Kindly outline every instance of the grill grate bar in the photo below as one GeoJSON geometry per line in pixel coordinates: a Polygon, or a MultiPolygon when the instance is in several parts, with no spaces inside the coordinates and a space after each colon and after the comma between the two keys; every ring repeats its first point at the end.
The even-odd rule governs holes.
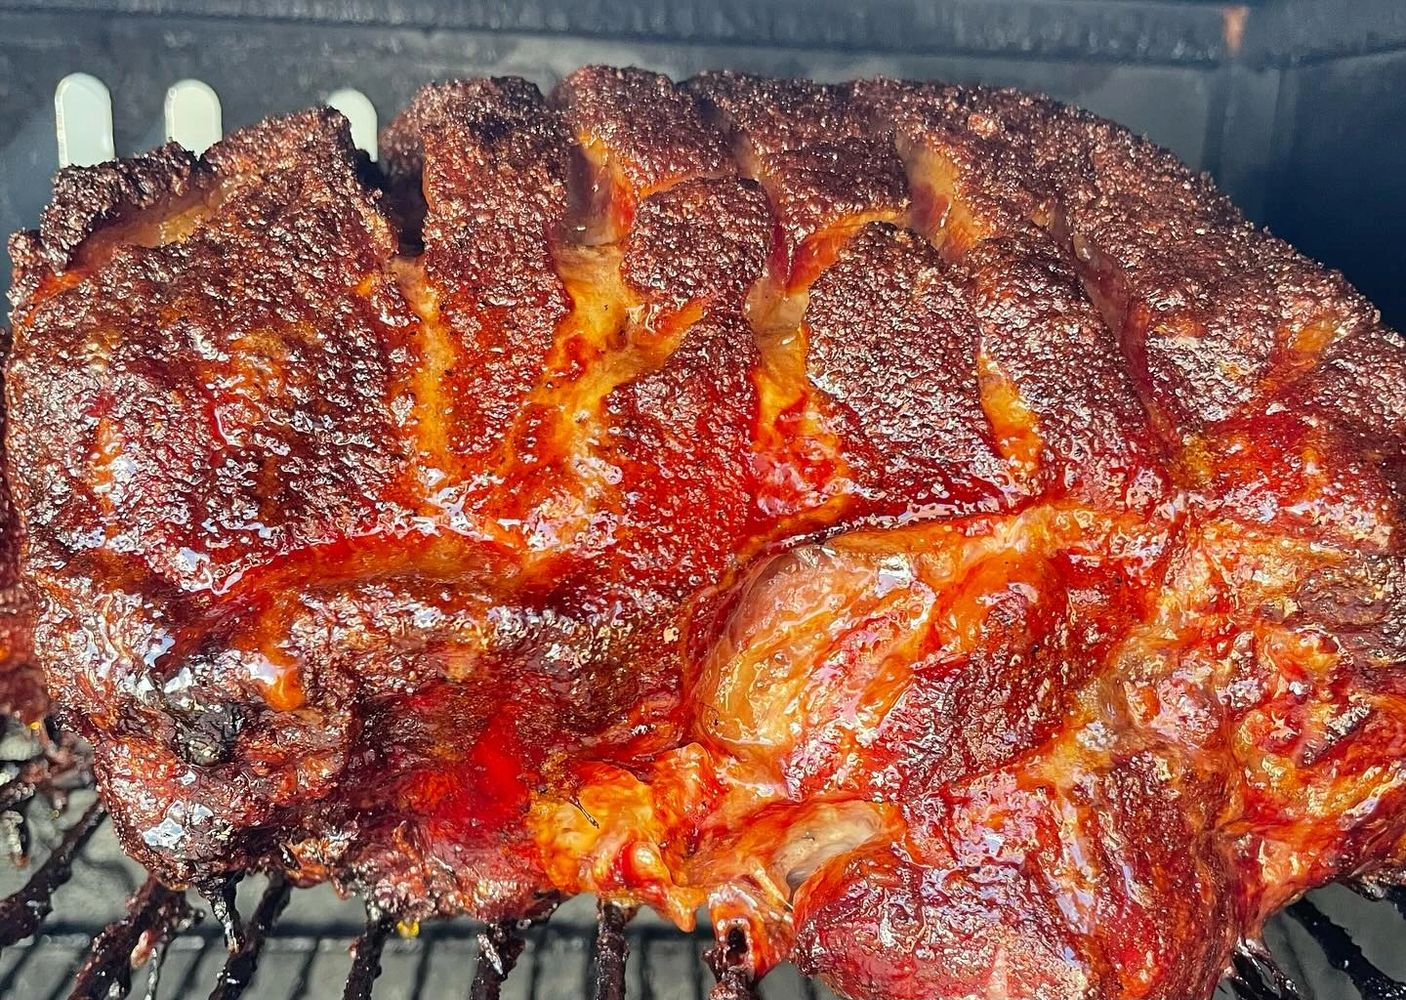
{"type": "Polygon", "coordinates": [[[236,890],[241,877],[237,876],[223,879],[210,885],[201,887],[201,895],[205,898],[211,913],[222,929],[227,949],[233,954],[242,947],[243,935],[240,916],[236,903],[236,890]]]}
{"type": "Polygon", "coordinates": [[[313,967],[316,956],[315,950],[309,949],[304,955],[301,963],[298,969],[295,981],[290,996],[299,998],[307,996],[310,988],[313,967]]]}
{"type": "Polygon", "coordinates": [[[72,877],[74,860],[106,816],[101,805],[95,802],[65,834],[58,845],[23,888],[0,902],[0,948],[7,947],[34,934],[51,912],[54,893],[72,877]]]}
{"type": "Polygon", "coordinates": [[[502,985],[514,968],[525,946],[525,940],[514,921],[500,921],[489,925],[478,936],[479,950],[475,974],[470,991],[470,1000],[499,1000],[502,985]]]}
{"type": "Polygon", "coordinates": [[[734,929],[726,934],[725,939],[706,953],[707,963],[715,975],[716,983],[710,994],[710,1000],[758,1000],[755,984],[754,969],[749,959],[746,935],[739,930],[734,929]]]}
{"type": "Polygon", "coordinates": [[[210,1000],[237,1000],[248,987],[255,973],[263,945],[270,931],[290,900],[292,886],[280,876],[271,876],[270,883],[260,899],[248,923],[243,929],[237,949],[231,953],[210,996],[210,1000]]]}
{"type": "Polygon", "coordinates": [[[174,936],[189,927],[199,917],[186,901],[184,894],[167,888],[151,877],[129,900],[126,915],[103,929],[94,940],[89,954],[77,973],[69,1000],[108,1000],[129,995],[133,971],[174,936]]]}
{"type": "Polygon", "coordinates": [[[370,1000],[374,982],[381,972],[381,955],[393,924],[392,920],[384,915],[369,908],[365,931],[352,943],[353,964],[347,979],[343,996],[345,1000],[370,1000]]]}
{"type": "Polygon", "coordinates": [[[1247,940],[1241,942],[1233,957],[1233,972],[1232,987],[1249,1000],[1304,1000],[1301,992],[1293,981],[1284,972],[1260,941],[1247,940]]]}
{"type": "Polygon", "coordinates": [[[598,1000],[624,1000],[626,991],[625,973],[629,947],[625,932],[625,926],[634,915],[636,909],[623,907],[613,903],[602,901],[597,908],[597,931],[593,952],[594,980],[593,996],[598,1000]]]}
{"type": "Polygon", "coordinates": [[[18,957],[0,981],[0,996],[11,996],[16,983],[21,979],[22,974],[37,953],[37,949],[32,947],[20,949],[18,957]]]}
{"type": "Polygon", "coordinates": [[[1225,981],[1237,1000],[1280,1000],[1272,994],[1265,992],[1261,984],[1255,983],[1246,979],[1237,971],[1232,971],[1226,974],[1225,981]]]}
{"type": "MultiPolygon", "coordinates": [[[[76,750],[74,738],[59,731],[50,718],[24,735],[33,748],[27,757],[0,761],[6,776],[0,784],[0,839],[14,866],[21,867],[27,864],[30,844],[29,811],[41,794],[58,814],[67,808],[68,796],[74,787],[85,787],[91,778],[86,771],[86,762],[76,750]]],[[[4,726],[0,728],[0,737],[8,735],[15,721],[6,717],[4,726]]]]}
{"type": "MultiPolygon", "coordinates": [[[[323,937],[300,926],[274,929],[290,900],[293,886],[281,877],[272,877],[246,923],[234,905],[234,882],[203,886],[203,894],[219,924],[170,944],[198,918],[184,896],[150,879],[128,901],[126,915],[103,929],[89,944],[88,953],[71,976],[69,1000],[110,1000],[130,994],[135,968],[148,965],[144,992],[147,1000],[156,1000],[165,955],[190,951],[181,944],[194,938],[201,954],[225,941],[231,946],[209,1000],[240,1000],[253,984],[261,956],[271,950],[303,954],[292,994],[299,997],[308,991],[314,955],[325,951],[323,937]]],[[[66,935],[83,934],[68,946],[80,950],[89,932],[63,923],[49,927],[54,891],[71,879],[76,861],[107,814],[95,802],[63,834],[58,845],[22,889],[0,902],[0,949],[45,931],[49,946],[66,935]]],[[[1406,1000],[1406,983],[1397,981],[1368,960],[1347,931],[1306,899],[1286,910],[1322,948],[1331,965],[1343,971],[1365,1000],[1406,1000]]],[[[636,910],[609,902],[599,904],[595,931],[572,929],[573,938],[590,946],[584,995],[601,1000],[626,1000],[630,940],[626,930],[636,910]]],[[[527,947],[528,921],[500,921],[478,933],[477,960],[467,1000],[498,1000],[527,947]]],[[[86,770],[52,753],[59,745],[26,760],[10,761],[0,780],[0,807],[47,797],[62,812],[69,788],[54,784],[55,777],[80,777],[86,770]]],[[[1225,981],[1242,1000],[1305,1000],[1305,995],[1280,968],[1261,941],[1247,941],[1236,951],[1225,981]]],[[[699,1000],[752,1000],[759,998],[745,931],[735,928],[703,956],[717,981],[709,992],[700,977],[693,981],[699,1000]]],[[[352,945],[352,964],[343,995],[346,1000],[370,1000],[395,919],[370,906],[365,929],[352,945]]],[[[1406,915],[1406,888],[1371,882],[1352,887],[1406,915]]],[[[0,981],[0,994],[19,984],[21,972],[42,948],[39,939],[18,955],[0,981]]],[[[201,963],[197,959],[168,987],[183,997],[193,995],[201,963]]],[[[429,980],[429,952],[434,940],[424,942],[416,976],[416,996],[429,980]]],[[[640,959],[647,959],[646,945],[663,932],[651,927],[633,932],[640,959]]],[[[537,961],[525,973],[529,995],[537,995],[537,961]]],[[[814,1000],[817,988],[808,980],[801,984],[802,996],[814,1000]]],[[[642,1000],[652,995],[647,974],[640,981],[642,1000]]],[[[548,904],[532,920],[541,921],[552,907],[548,904]]],[[[62,997],[67,986],[59,985],[53,997],[62,997]]]]}
{"type": "Polygon", "coordinates": [[[1318,943],[1333,966],[1344,972],[1361,993],[1372,1000],[1406,1000],[1406,985],[1389,977],[1368,960],[1346,930],[1335,923],[1314,904],[1305,898],[1298,901],[1287,908],[1286,912],[1303,926],[1318,943]]]}
{"type": "Polygon", "coordinates": [[[144,991],[144,1000],[157,1000],[162,973],[173,935],[163,939],[157,948],[150,961],[150,967],[144,991]]]}

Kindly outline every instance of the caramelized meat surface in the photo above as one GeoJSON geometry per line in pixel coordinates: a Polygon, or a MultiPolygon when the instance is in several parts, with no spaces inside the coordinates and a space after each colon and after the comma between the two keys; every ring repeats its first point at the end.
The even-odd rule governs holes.
{"type": "Polygon", "coordinates": [[[6,469],[16,516],[0,553],[0,638],[13,658],[32,648],[58,709],[94,743],[98,781],[127,849],[168,883],[204,885],[252,868],[354,888],[401,917],[525,915],[579,891],[653,906],[687,928],[701,907],[753,975],[789,958],[848,998],[1186,999],[1209,996],[1237,941],[1301,891],[1345,876],[1401,879],[1406,852],[1406,345],[1346,283],[1249,225],[1221,195],[1168,154],[1093,116],[1016,92],[876,80],[834,86],[715,73],[679,85],[645,71],[585,68],[547,97],[519,79],[430,86],[386,130],[379,167],[354,152],[340,116],[325,109],[262,122],[194,158],[175,147],[60,176],[39,230],[14,238],[13,341],[6,367],[6,469]]]}

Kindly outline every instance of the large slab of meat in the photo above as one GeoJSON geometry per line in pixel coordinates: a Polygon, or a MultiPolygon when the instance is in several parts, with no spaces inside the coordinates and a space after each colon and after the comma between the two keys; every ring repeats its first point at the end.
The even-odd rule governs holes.
{"type": "Polygon", "coordinates": [[[402,917],[525,915],[578,891],[653,906],[686,927],[706,907],[735,959],[758,973],[788,957],[850,998],[1187,998],[1209,996],[1237,941],[1299,892],[1339,877],[1400,878],[1406,858],[1406,346],[1347,284],[1246,222],[1205,179],[1109,122],[1019,93],[877,80],[836,86],[716,74],[677,84],[647,72],[583,69],[547,97],[514,78],[430,86],[386,130],[379,167],[354,152],[340,116],[324,109],[271,120],[234,134],[197,160],[176,147],[61,175],[39,231],[16,236],[6,441],[20,584],[0,589],[13,659],[41,664],[58,711],[94,743],[99,784],[128,850],[171,884],[205,884],[249,868],[338,881],[402,917]]]}

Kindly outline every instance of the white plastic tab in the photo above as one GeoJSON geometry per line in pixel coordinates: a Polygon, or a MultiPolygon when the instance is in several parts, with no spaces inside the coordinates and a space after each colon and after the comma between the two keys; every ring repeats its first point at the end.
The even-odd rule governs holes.
{"type": "Polygon", "coordinates": [[[168,89],[165,100],[164,111],[166,139],[178,142],[192,153],[201,154],[223,136],[222,111],[218,95],[209,85],[199,80],[187,79],[177,82],[168,89]]]}
{"type": "Polygon", "coordinates": [[[87,166],[115,159],[111,96],[105,84],[94,76],[84,73],[73,73],[63,78],[57,85],[54,98],[56,122],[56,134],[60,166],[87,166]]]}
{"type": "Polygon", "coordinates": [[[376,109],[364,93],[353,88],[344,88],[327,95],[326,104],[342,113],[349,120],[353,142],[357,147],[366,151],[373,160],[377,159],[378,152],[377,143],[378,121],[376,109]]]}

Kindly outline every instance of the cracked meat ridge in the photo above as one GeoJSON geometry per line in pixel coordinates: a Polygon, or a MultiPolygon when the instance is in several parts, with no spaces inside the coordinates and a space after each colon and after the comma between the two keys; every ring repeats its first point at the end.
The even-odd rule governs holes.
{"type": "Polygon", "coordinates": [[[39,231],[16,236],[5,465],[17,518],[0,583],[12,706],[39,663],[59,712],[93,742],[102,791],[126,848],[167,882],[200,884],[259,867],[355,888],[401,917],[525,915],[573,892],[650,904],[685,927],[702,907],[756,975],[788,957],[847,997],[1176,998],[1209,996],[1237,941],[1302,890],[1347,876],[1399,881],[1406,863],[1406,346],[1347,284],[1258,229],[1169,154],[1096,117],[1017,92],[874,80],[833,86],[712,73],[678,85],[645,71],[585,68],[547,97],[518,79],[430,86],[385,131],[379,168],[354,153],[341,117],[323,109],[270,120],[230,136],[197,160],[175,147],[61,175],[39,231]]]}

